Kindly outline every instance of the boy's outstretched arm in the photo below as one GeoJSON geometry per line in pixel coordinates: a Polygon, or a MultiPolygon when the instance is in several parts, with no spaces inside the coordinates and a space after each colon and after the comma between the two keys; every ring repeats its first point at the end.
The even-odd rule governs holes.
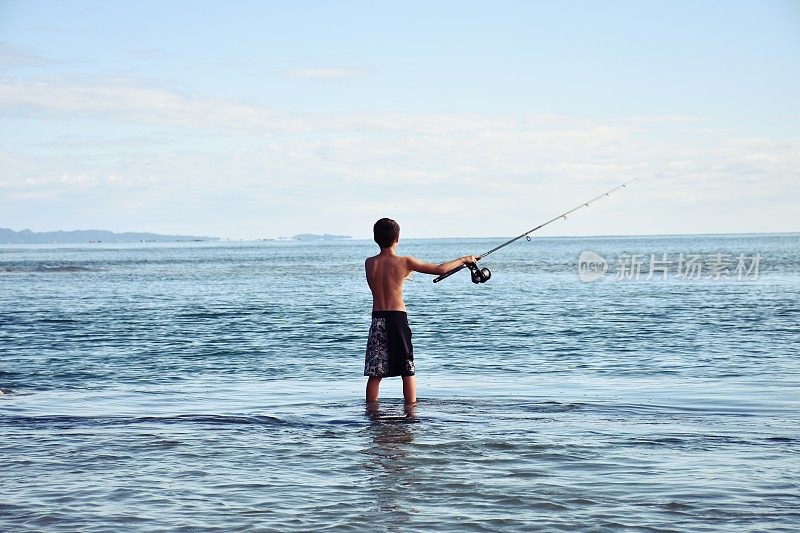
{"type": "Polygon", "coordinates": [[[475,262],[480,258],[475,256],[469,255],[447,262],[439,264],[429,263],[410,256],[406,257],[408,269],[412,271],[435,275],[440,275],[466,264],[475,262]]]}

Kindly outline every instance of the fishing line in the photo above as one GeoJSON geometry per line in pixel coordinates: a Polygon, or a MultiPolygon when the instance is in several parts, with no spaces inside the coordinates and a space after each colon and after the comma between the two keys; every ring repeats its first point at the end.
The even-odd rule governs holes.
{"type": "MultiPolygon", "coordinates": [[[[640,178],[636,178],[604,193],[592,199],[582,203],[576,207],[553,218],[501,244],[479,256],[477,259],[481,259],[502,248],[524,237],[530,242],[531,240],[530,234],[562,218],[566,220],[568,215],[597,201],[612,194],[640,178]]],[[[432,282],[436,283],[448,277],[465,268],[470,270],[472,282],[476,284],[484,283],[491,278],[491,271],[487,268],[479,268],[476,263],[469,263],[451,270],[435,278],[432,282]]]]}

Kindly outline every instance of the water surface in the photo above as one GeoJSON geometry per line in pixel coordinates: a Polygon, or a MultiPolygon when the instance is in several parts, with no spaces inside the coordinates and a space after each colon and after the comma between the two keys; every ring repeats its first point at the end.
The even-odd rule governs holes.
{"type": "MultiPolygon", "coordinates": [[[[372,242],[298,243],[293,242],[0,246],[0,389],[0,424],[2,428],[0,522],[4,530],[154,531],[269,530],[475,530],[794,531],[800,520],[800,369],[796,351],[800,333],[800,235],[743,235],[723,236],[615,238],[542,238],[516,243],[481,261],[494,272],[488,284],[475,286],[464,272],[437,284],[419,273],[405,287],[418,371],[418,406],[404,409],[399,378],[384,380],[380,406],[367,410],[363,402],[363,358],[371,301],[363,275],[363,259],[376,250],[372,242]],[[577,257],[586,249],[610,258],[626,254],[742,254],[763,256],[758,278],[742,280],[615,280],[582,283],[577,274],[577,257]]],[[[490,249],[498,240],[403,240],[400,251],[437,262],[490,249]]]]}

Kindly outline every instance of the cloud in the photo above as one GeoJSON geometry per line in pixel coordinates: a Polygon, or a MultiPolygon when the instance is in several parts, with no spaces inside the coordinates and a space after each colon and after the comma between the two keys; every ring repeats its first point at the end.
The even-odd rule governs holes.
{"type": "MultiPolygon", "coordinates": [[[[169,134],[140,135],[138,145],[130,139],[97,138],[61,140],[64,158],[50,157],[71,168],[50,168],[38,175],[87,174],[68,149],[81,147],[99,154],[115,154],[114,159],[132,170],[141,167],[140,154],[147,154],[147,165],[173,177],[185,175],[203,176],[216,167],[230,179],[251,185],[267,173],[273,181],[307,185],[326,178],[353,185],[382,183],[445,184],[486,188],[486,182],[500,181],[507,186],[564,182],[615,182],[648,175],[744,184],[756,179],[784,183],[797,177],[799,140],[741,137],[732,132],[712,132],[693,117],[667,116],[601,120],[543,114],[496,115],[461,113],[376,113],[296,114],[281,113],[257,104],[187,94],[163,88],[151,88],[118,81],[96,84],[81,84],[53,81],[12,82],[0,80],[0,109],[6,113],[58,119],[71,118],[163,125],[178,128],[169,134]],[[221,150],[215,146],[226,132],[234,133],[241,141],[221,150]],[[182,145],[208,143],[201,149],[187,149],[182,145]],[[169,145],[169,154],[163,154],[159,144],[169,145]],[[163,139],[163,143],[140,142],[149,139],[163,139]]],[[[58,138],[38,141],[39,147],[58,151],[58,138]]],[[[26,169],[37,167],[36,157],[24,157],[26,169]]],[[[112,166],[103,170],[108,173],[121,173],[112,166]]]]}
{"type": "Polygon", "coordinates": [[[753,229],[738,212],[756,213],[755,221],[773,221],[772,213],[788,221],[792,204],[800,200],[800,139],[757,137],[734,130],[720,130],[698,118],[685,116],[625,117],[604,120],[546,114],[408,113],[281,113],[260,104],[196,95],[119,80],[90,84],[64,80],[0,81],[0,111],[5,114],[58,120],[61,127],[72,119],[96,120],[89,137],[49,135],[43,126],[38,140],[5,145],[0,154],[0,210],[18,209],[19,224],[29,224],[23,211],[2,198],[35,203],[37,197],[64,202],[72,216],[83,216],[75,205],[104,205],[103,216],[116,216],[115,204],[124,208],[131,222],[138,216],[159,221],[179,205],[188,230],[217,234],[217,224],[233,237],[241,224],[260,224],[244,236],[291,234],[308,230],[309,221],[329,232],[357,234],[362,222],[384,213],[399,213],[408,223],[409,235],[499,235],[523,221],[524,225],[635,177],[646,178],[635,189],[639,203],[648,209],[618,212],[600,205],[605,226],[571,225],[579,232],[625,232],[633,216],[638,220],[633,232],[675,232],[686,226],[698,231],[753,229]],[[131,124],[136,136],[102,135],[104,121],[131,124]],[[492,212],[476,225],[476,214],[492,212]]]}
{"type": "Polygon", "coordinates": [[[32,116],[59,119],[67,117],[152,123],[181,126],[220,127],[235,129],[263,127],[273,121],[275,115],[271,110],[261,106],[220,99],[193,96],[166,89],[145,87],[122,82],[112,82],[96,84],[79,84],[41,79],[29,81],[0,80],[0,109],[12,115],[32,116]]]}
{"type": "Polygon", "coordinates": [[[158,48],[143,48],[127,50],[123,54],[129,59],[149,61],[154,60],[167,59],[173,56],[165,50],[158,48]]]}
{"type": "Polygon", "coordinates": [[[357,68],[345,67],[319,67],[317,68],[295,68],[286,70],[284,74],[290,78],[303,80],[310,79],[337,79],[361,76],[365,74],[366,70],[357,68]]]}
{"type": "MultiPolygon", "coordinates": [[[[97,31],[97,29],[92,27],[68,28],[53,26],[37,26],[32,28],[33,30],[51,34],[62,35],[77,35],[88,34],[97,31]]],[[[85,14],[82,12],[88,12],[88,10],[81,10],[81,14],[85,14]]]]}
{"type": "Polygon", "coordinates": [[[0,68],[6,69],[12,67],[41,67],[51,65],[53,61],[44,57],[31,48],[17,46],[4,42],[0,42],[0,68]]]}
{"type": "MultiPolygon", "coordinates": [[[[104,174],[96,172],[81,174],[64,173],[57,175],[32,175],[13,178],[6,177],[0,177],[0,190],[5,189],[17,194],[41,191],[48,191],[55,194],[66,191],[91,189],[101,187],[110,186],[123,187],[138,186],[142,184],[144,180],[133,180],[130,176],[126,177],[116,174],[104,174]]],[[[151,185],[156,180],[150,179],[151,185]]]]}

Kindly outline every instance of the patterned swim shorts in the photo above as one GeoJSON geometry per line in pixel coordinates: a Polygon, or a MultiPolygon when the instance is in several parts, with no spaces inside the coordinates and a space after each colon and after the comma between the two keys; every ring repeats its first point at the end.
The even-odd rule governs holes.
{"type": "Polygon", "coordinates": [[[415,374],[415,367],[413,358],[412,333],[408,324],[406,311],[373,311],[366,351],[365,360],[364,375],[376,377],[411,376],[415,374]]]}

